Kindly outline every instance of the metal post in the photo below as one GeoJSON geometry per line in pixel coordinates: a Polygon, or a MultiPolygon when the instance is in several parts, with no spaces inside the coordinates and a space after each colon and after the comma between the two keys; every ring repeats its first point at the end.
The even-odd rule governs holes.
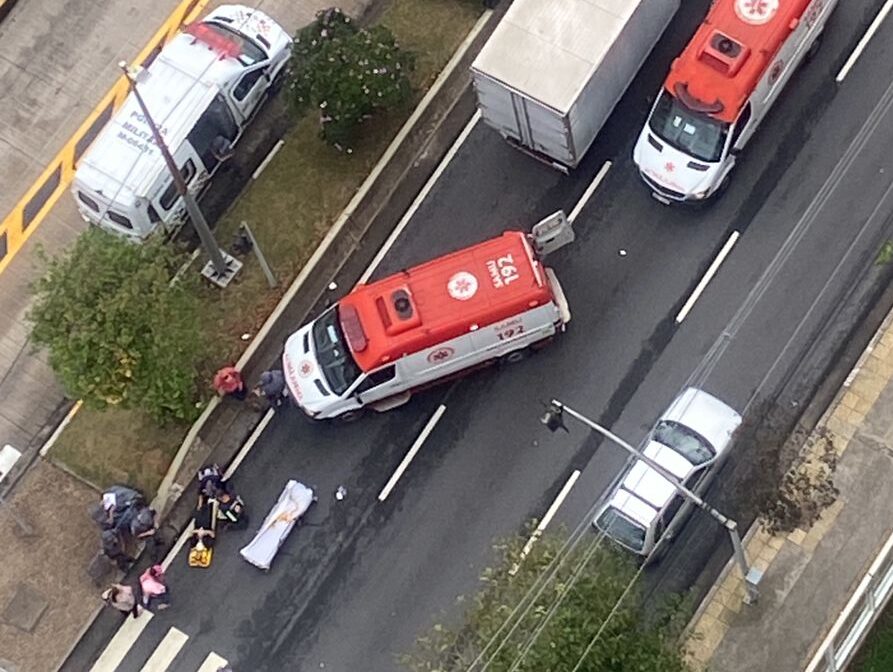
{"type": "Polygon", "coordinates": [[[258,260],[260,266],[266,278],[270,288],[275,288],[278,283],[266,258],[259,246],[256,239],[246,221],[242,220],[240,227],[246,234],[251,242],[252,248],[258,260]]]}
{"type": "Polygon", "coordinates": [[[119,65],[128,81],[129,87],[139,105],[153,136],[155,143],[159,148],[179,194],[183,199],[189,217],[213,266],[214,271],[219,278],[228,280],[238,269],[225,259],[194,197],[189,191],[185,181],[170,152],[156,124],[138,90],[134,79],[125,61],[120,61],[119,65]]]}
{"type": "Polygon", "coordinates": [[[733,554],[744,580],[746,589],[745,604],[753,604],[759,596],[757,585],[762,575],[758,570],[749,567],[741,539],[737,529],[737,523],[730,519],[708,504],[696,494],[677,481],[676,477],[651,458],[606,428],[568,407],[557,400],[553,400],[552,404],[588,426],[648,465],[671,483],[678,493],[706,512],[726,528],[729,533],[733,548],[733,554]]]}

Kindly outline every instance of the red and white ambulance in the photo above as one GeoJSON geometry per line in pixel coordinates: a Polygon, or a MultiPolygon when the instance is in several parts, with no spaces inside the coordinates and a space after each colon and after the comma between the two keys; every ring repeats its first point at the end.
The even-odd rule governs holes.
{"type": "Polygon", "coordinates": [[[361,284],[316,319],[290,336],[284,347],[283,368],[291,397],[309,416],[320,419],[351,414],[366,406],[382,411],[409,401],[412,391],[479,365],[500,360],[512,362],[523,358],[530,348],[543,344],[568,324],[570,313],[563,291],[553,271],[542,264],[525,232],[507,232],[500,236],[369,284],[361,284]]]}
{"type": "Polygon", "coordinates": [[[674,61],[633,151],[633,157],[642,177],[656,199],[665,204],[702,201],[724,190],[736,161],[736,155],[746,144],[798,66],[817,49],[820,36],[837,0],[716,0],[705,19],[682,54],[674,61]]]}

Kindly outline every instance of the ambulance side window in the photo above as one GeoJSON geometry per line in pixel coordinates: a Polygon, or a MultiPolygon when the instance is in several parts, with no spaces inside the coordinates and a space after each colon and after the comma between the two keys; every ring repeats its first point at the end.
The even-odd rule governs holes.
{"type": "Polygon", "coordinates": [[[748,125],[751,118],[752,111],[751,108],[751,104],[748,102],[742,110],[737,121],[733,132],[730,146],[734,148],[741,134],[748,125]]]}
{"type": "Polygon", "coordinates": [[[390,365],[371,373],[367,377],[358,387],[356,392],[361,393],[368,390],[390,381],[396,376],[396,369],[395,365],[390,365]]]}

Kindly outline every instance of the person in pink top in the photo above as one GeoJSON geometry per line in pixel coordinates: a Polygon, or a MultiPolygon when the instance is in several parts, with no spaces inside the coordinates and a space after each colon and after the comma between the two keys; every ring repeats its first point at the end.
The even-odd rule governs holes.
{"type": "Polygon", "coordinates": [[[213,384],[215,391],[222,396],[230,396],[241,401],[245,399],[248,391],[241,374],[234,366],[226,366],[217,371],[214,377],[213,384]]]}

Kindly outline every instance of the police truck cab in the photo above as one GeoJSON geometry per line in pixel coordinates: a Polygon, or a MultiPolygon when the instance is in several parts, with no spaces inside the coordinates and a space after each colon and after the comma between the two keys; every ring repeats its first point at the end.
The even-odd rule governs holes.
{"type": "Polygon", "coordinates": [[[807,55],[817,47],[821,33],[838,0],[716,0],[705,19],[683,52],[673,63],[633,151],[633,159],[654,198],[665,204],[703,201],[724,190],[736,161],[736,155],[747,143],[790,78],[807,55]]]}
{"type": "MultiPolygon", "coordinates": [[[[278,24],[259,10],[237,5],[223,5],[199,22],[188,25],[162,49],[149,66],[137,76],[137,87],[190,191],[200,192],[239,139],[266,95],[280,84],[291,49],[292,40],[278,24]]],[[[131,94],[78,162],[72,190],[79,212],[87,222],[135,241],[143,241],[156,230],[171,231],[185,221],[185,208],[147,122],[135,97],[131,94]]]]}
{"type": "Polygon", "coordinates": [[[282,364],[291,397],[310,417],[322,419],[356,413],[365,406],[383,411],[409,401],[412,391],[488,362],[520,360],[533,348],[543,345],[566,326],[571,316],[561,287],[553,271],[541,264],[525,232],[507,232],[500,236],[368,284],[361,284],[317,318],[290,336],[285,345],[282,364]]]}

